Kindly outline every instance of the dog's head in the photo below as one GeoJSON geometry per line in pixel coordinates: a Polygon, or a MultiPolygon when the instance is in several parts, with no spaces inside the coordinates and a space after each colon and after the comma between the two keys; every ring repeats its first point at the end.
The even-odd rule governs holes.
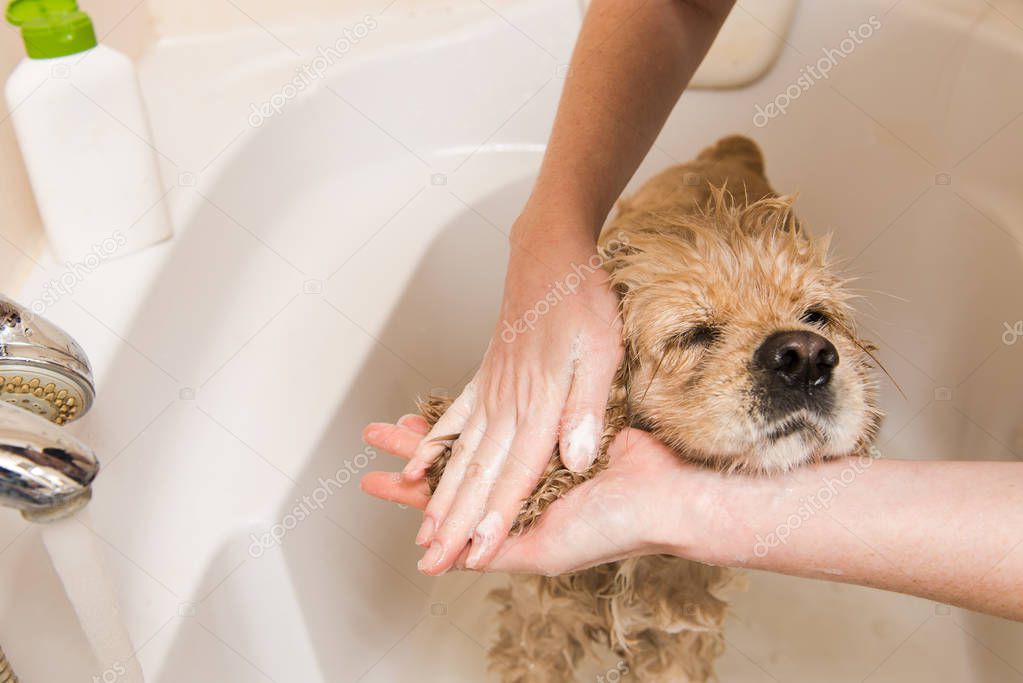
{"type": "Polygon", "coordinates": [[[870,442],[879,424],[868,344],[856,337],[844,282],[828,267],[826,243],[809,239],[795,222],[788,199],[768,198],[746,206],[734,204],[726,194],[718,191],[703,212],[681,216],[644,215],[624,222],[625,228],[603,239],[603,256],[621,300],[633,422],[685,454],[723,468],[762,471],[782,470],[816,459],[851,454],[870,442]]]}

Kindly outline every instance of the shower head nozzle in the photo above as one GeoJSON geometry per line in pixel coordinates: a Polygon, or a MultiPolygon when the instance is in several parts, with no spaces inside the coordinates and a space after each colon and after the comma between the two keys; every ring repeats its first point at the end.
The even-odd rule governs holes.
{"type": "Polygon", "coordinates": [[[0,294],[0,401],[25,409],[61,426],[82,416],[91,408],[95,393],[92,371],[84,351],[70,336],[58,327],[0,294]]]}

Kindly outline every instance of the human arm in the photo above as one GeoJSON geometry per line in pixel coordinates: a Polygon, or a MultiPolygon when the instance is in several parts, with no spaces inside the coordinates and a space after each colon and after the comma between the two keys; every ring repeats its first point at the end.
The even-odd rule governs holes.
{"type": "MultiPolygon", "coordinates": [[[[1023,621],[1023,463],[906,461],[847,457],[770,476],[728,475],[689,464],[644,432],[626,429],[612,444],[608,468],[552,503],[533,530],[507,540],[485,570],[558,575],[626,557],[663,553],[719,565],[751,568],[901,592],[1023,621]]],[[[426,432],[425,421],[409,416],[398,425],[373,425],[364,433],[369,444],[407,458],[426,432]]],[[[429,498],[424,482],[408,482],[378,471],[364,477],[363,488],[376,497],[421,507],[429,498]]]]}
{"type": "Polygon", "coordinates": [[[417,450],[403,472],[407,482],[419,482],[444,446],[431,437],[460,434],[442,479],[428,505],[416,542],[428,548],[419,566],[425,574],[438,574],[448,569],[472,538],[475,551],[468,562],[485,566],[507,535],[522,500],[532,491],[557,443],[567,468],[585,470],[595,457],[609,389],[622,353],[617,303],[596,258],[595,239],[609,210],[640,163],[707,50],[732,5],[732,0],[652,0],[642,3],[594,0],[589,7],[570,65],[554,127],[535,187],[510,235],[510,257],[498,324],[477,374],[417,450]],[[577,275],[569,294],[549,300],[553,287],[563,294],[572,273],[577,275]],[[488,534],[478,533],[477,525],[486,517],[488,534]]]}
{"type": "MultiPolygon", "coordinates": [[[[735,490],[737,506],[730,506],[722,526],[731,527],[732,547],[719,549],[707,561],[874,587],[909,594],[1023,621],[1023,463],[995,462],[842,459],[791,471],[778,477],[754,479],[748,492],[735,490]]],[[[685,549],[671,545],[673,554],[685,549]]],[[[735,482],[726,488],[739,489],[735,482]]]]}

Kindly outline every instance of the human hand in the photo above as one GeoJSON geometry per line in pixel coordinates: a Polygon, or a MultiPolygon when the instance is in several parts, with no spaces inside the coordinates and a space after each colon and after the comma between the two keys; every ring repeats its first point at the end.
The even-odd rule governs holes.
{"type": "MultiPolygon", "coordinates": [[[[630,429],[620,433],[610,447],[608,467],[551,504],[531,531],[509,538],[487,563],[477,563],[476,570],[557,575],[629,557],[655,553],[679,554],[695,559],[711,560],[729,553],[724,549],[728,539],[739,535],[725,532],[721,524],[730,518],[721,515],[725,500],[731,497],[725,476],[718,472],[693,466],[645,432],[630,429]]],[[[369,445],[409,459],[429,429],[427,423],[419,416],[406,416],[395,425],[374,423],[365,430],[364,437],[369,445]]],[[[426,481],[412,481],[388,472],[370,472],[362,480],[363,490],[377,497],[422,509],[428,505],[429,493],[426,481]]],[[[453,566],[464,568],[469,552],[462,549],[453,566]]]]}
{"type": "Polygon", "coordinates": [[[528,209],[515,225],[500,319],[478,373],[415,450],[402,475],[407,483],[421,482],[428,468],[446,446],[434,437],[459,433],[441,480],[428,503],[416,543],[428,548],[419,565],[422,572],[433,576],[449,569],[472,539],[468,566],[485,566],[506,537],[525,498],[534,490],[555,446],[559,441],[564,465],[575,471],[587,470],[596,456],[609,391],[622,354],[617,298],[611,293],[592,239],[592,228],[548,230],[551,216],[534,217],[528,209]]]}

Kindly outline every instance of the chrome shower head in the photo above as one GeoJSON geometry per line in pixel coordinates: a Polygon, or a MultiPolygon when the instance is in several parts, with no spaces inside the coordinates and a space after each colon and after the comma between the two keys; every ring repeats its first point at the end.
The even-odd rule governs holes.
{"type": "Polygon", "coordinates": [[[59,425],[70,422],[82,416],[91,408],[95,393],[92,371],[84,351],[70,336],[58,327],[0,294],[0,401],[25,409],[59,425]]]}
{"type": "Polygon", "coordinates": [[[99,471],[99,463],[91,449],[62,428],[39,416],[0,402],[0,505],[19,509],[29,521],[46,521],[66,516],[86,504],[91,496],[91,484],[99,471]]]}

